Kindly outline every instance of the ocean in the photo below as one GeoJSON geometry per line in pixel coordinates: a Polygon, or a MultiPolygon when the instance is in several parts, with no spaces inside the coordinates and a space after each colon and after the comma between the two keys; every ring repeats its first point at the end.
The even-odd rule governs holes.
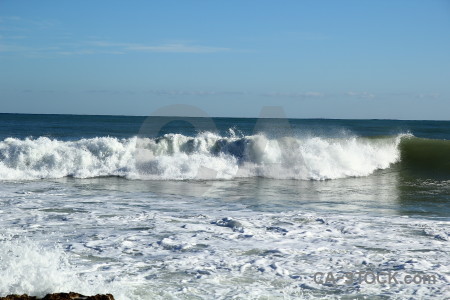
{"type": "Polygon", "coordinates": [[[0,114],[0,295],[26,293],[41,296],[47,293],[75,291],[84,294],[111,293],[118,299],[364,299],[445,299],[450,297],[450,121],[346,120],[313,119],[152,117],[0,114]]]}

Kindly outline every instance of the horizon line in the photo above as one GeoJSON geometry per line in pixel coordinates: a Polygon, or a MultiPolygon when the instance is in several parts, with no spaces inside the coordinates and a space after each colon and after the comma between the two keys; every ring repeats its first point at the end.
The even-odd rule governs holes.
{"type": "MultiPolygon", "coordinates": [[[[221,118],[236,119],[282,119],[284,118],[262,117],[241,117],[219,116],[211,116],[207,117],[203,116],[162,115],[158,116],[146,115],[148,116],[140,115],[132,115],[110,114],[86,114],[64,113],[22,113],[4,112],[0,112],[0,115],[6,114],[13,115],[36,115],[61,116],[65,115],[72,116],[81,116],[104,117],[108,116],[119,117],[140,117],[144,118],[153,117],[163,117],[170,118],[168,117],[185,118],[213,118],[217,119],[221,118]]],[[[440,119],[403,119],[381,118],[337,118],[315,117],[286,117],[286,119],[309,120],[366,120],[395,121],[426,121],[449,122],[450,119],[446,120],[440,119]]]]}

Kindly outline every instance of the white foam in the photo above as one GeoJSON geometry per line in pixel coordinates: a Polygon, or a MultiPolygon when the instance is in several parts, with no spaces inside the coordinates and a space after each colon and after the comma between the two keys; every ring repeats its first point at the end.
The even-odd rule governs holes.
{"type": "Polygon", "coordinates": [[[59,178],[69,176],[81,178],[104,176],[125,176],[133,165],[133,153],[135,149],[135,139],[122,140],[106,137],[64,142],[43,137],[35,139],[27,139],[23,140],[12,138],[8,138],[0,143],[0,179],[7,179],[59,178]]]}
{"type": "Polygon", "coordinates": [[[86,178],[105,176],[119,176],[131,179],[174,180],[193,179],[230,179],[236,177],[251,177],[260,176],[269,178],[319,180],[371,175],[376,169],[385,169],[400,159],[398,147],[401,137],[381,139],[367,139],[354,137],[340,138],[308,137],[304,138],[286,137],[270,139],[263,135],[236,137],[234,133],[229,137],[223,137],[207,132],[193,137],[176,134],[168,134],[156,139],[120,139],[109,137],[102,137],[72,141],[60,141],[42,137],[35,139],[22,139],[8,138],[0,142],[0,180],[73,177],[86,178]]]}
{"type": "MultiPolygon", "coordinates": [[[[448,285],[450,242],[440,237],[448,233],[448,220],[409,218],[396,215],[370,214],[363,210],[364,204],[360,203],[355,210],[336,211],[337,202],[328,210],[322,211],[315,206],[316,212],[301,204],[283,212],[272,212],[253,210],[240,201],[233,205],[225,195],[220,199],[158,196],[148,192],[97,189],[87,189],[78,182],[72,186],[66,182],[36,181],[26,183],[2,183],[1,195],[3,215],[0,221],[0,273],[0,294],[17,293],[43,294],[47,292],[67,291],[72,290],[88,294],[110,292],[118,299],[172,299],[197,298],[201,299],[258,298],[293,299],[335,297],[388,297],[409,298],[417,295],[429,299],[447,298],[450,294],[445,289],[448,285]],[[345,272],[362,270],[378,272],[397,271],[401,274],[422,274],[435,275],[439,280],[434,284],[385,284],[323,285],[314,283],[314,272],[345,272]],[[30,237],[16,239],[19,234],[30,237]]],[[[327,203],[342,200],[332,188],[327,203]]],[[[107,179],[104,187],[113,184],[114,180],[107,179]]],[[[315,182],[314,185],[327,185],[329,182],[315,182]]],[[[124,181],[134,186],[140,182],[124,181]]]]}
{"type": "Polygon", "coordinates": [[[0,295],[19,294],[26,293],[30,295],[41,297],[45,296],[47,293],[75,291],[83,294],[92,295],[99,293],[116,293],[122,299],[129,299],[126,295],[126,289],[116,284],[108,283],[105,279],[102,274],[87,273],[81,276],[82,266],[76,267],[69,262],[69,257],[58,244],[53,244],[52,247],[40,245],[38,241],[33,241],[26,238],[13,239],[11,236],[7,237],[0,235],[0,271],[1,275],[0,286],[0,295]]]}

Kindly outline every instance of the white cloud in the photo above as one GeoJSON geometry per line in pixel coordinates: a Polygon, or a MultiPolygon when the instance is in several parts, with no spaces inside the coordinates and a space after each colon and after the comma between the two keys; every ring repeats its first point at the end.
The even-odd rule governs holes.
{"type": "Polygon", "coordinates": [[[375,98],[375,94],[367,92],[358,92],[350,91],[346,93],[346,95],[352,97],[361,98],[370,99],[375,98]]]}
{"type": "Polygon", "coordinates": [[[145,90],[138,91],[124,90],[100,89],[93,89],[89,90],[85,90],[84,93],[97,94],[148,94],[160,96],[170,96],[168,97],[175,96],[219,96],[228,95],[232,96],[239,95],[248,95],[244,92],[234,91],[223,91],[201,90],[179,90],[175,89],[145,90]]]}
{"type": "Polygon", "coordinates": [[[3,53],[10,52],[22,52],[28,50],[28,48],[22,46],[10,44],[0,44],[0,53],[5,52],[3,53]]]}
{"type": "MultiPolygon", "coordinates": [[[[154,45],[123,43],[111,43],[99,41],[94,42],[74,43],[56,43],[51,47],[41,48],[27,46],[25,47],[11,41],[11,43],[0,45],[0,52],[21,53],[21,54],[37,56],[60,55],[66,56],[77,55],[110,54],[108,55],[120,55],[139,52],[144,53],[190,53],[194,54],[223,52],[230,51],[230,48],[203,46],[178,43],[154,45]]],[[[1,36],[0,39],[5,39],[5,36],[1,36]]]]}
{"type": "Polygon", "coordinates": [[[140,52],[152,52],[175,53],[212,53],[230,51],[230,48],[218,47],[205,46],[197,45],[192,45],[184,43],[169,43],[156,45],[152,45],[129,43],[113,43],[101,41],[89,42],[90,45],[105,48],[113,48],[123,52],[124,51],[131,52],[129,51],[140,52]]]}
{"type": "Polygon", "coordinates": [[[130,53],[191,53],[195,54],[225,52],[231,50],[230,48],[205,45],[200,45],[187,41],[181,41],[150,44],[144,43],[135,43],[113,42],[104,41],[97,37],[97,40],[92,41],[77,41],[72,39],[70,34],[59,27],[59,22],[53,20],[35,19],[24,19],[14,16],[0,16],[0,40],[2,40],[0,47],[0,53],[4,53],[15,54],[32,57],[61,55],[65,56],[76,55],[84,55],[103,54],[118,55],[130,53]],[[45,35],[43,39],[39,37],[45,32],[45,35]],[[41,47],[46,44],[49,46],[45,48],[41,47]]]}
{"type": "Polygon", "coordinates": [[[149,52],[160,52],[181,53],[213,53],[218,52],[229,51],[229,48],[210,47],[200,46],[195,46],[180,44],[164,44],[166,45],[152,46],[136,46],[126,48],[129,50],[149,52]]]}
{"type": "Polygon", "coordinates": [[[248,94],[244,92],[234,91],[224,91],[192,90],[151,90],[147,93],[158,95],[167,96],[207,96],[228,95],[243,95],[248,94]]]}
{"type": "Polygon", "coordinates": [[[265,93],[261,94],[264,96],[273,97],[282,97],[301,98],[316,98],[325,96],[325,94],[320,92],[271,92],[269,93],[265,93]]]}
{"type": "Polygon", "coordinates": [[[22,18],[17,16],[0,16],[0,23],[4,23],[10,21],[18,21],[22,20],[22,18]]]}
{"type": "Polygon", "coordinates": [[[418,94],[416,97],[420,99],[436,99],[440,97],[440,94],[438,93],[420,93],[422,94],[418,94]]]}

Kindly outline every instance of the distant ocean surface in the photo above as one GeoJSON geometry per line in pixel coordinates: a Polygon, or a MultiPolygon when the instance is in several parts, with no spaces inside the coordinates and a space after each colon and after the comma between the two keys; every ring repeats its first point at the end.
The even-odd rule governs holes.
{"type": "Polygon", "coordinates": [[[41,296],[49,292],[112,293],[118,299],[297,299],[367,297],[371,299],[444,299],[450,296],[450,121],[205,118],[0,114],[0,295],[25,293],[41,296]],[[321,283],[316,273],[340,275],[358,271],[374,274],[397,272],[400,283],[370,283],[352,278],[351,282],[321,283]],[[420,276],[434,276],[435,282],[419,282],[420,276]],[[405,275],[415,276],[417,282],[403,283],[405,275]]]}

